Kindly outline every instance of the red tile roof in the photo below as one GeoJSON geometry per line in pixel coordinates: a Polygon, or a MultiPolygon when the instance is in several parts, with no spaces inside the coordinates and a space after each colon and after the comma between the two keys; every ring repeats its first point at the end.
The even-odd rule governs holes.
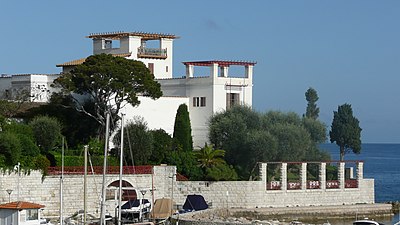
{"type": "Polygon", "coordinates": [[[132,36],[138,36],[143,38],[141,39],[155,40],[153,39],[167,38],[174,39],[179,38],[178,36],[171,34],[154,33],[140,32],[130,32],[119,31],[115,32],[96,33],[92,33],[88,36],[85,37],[89,38],[93,38],[91,39],[99,38],[116,39],[120,39],[121,37],[132,36]]]}
{"type": "Polygon", "coordinates": [[[0,209],[38,209],[43,208],[46,206],[34,203],[26,202],[22,201],[18,201],[16,202],[12,202],[0,205],[0,209]]]}
{"type": "Polygon", "coordinates": [[[204,66],[210,66],[213,64],[217,64],[220,66],[228,66],[233,65],[246,66],[250,65],[254,66],[256,63],[257,62],[243,61],[236,61],[218,60],[212,60],[208,61],[197,61],[187,62],[183,62],[184,65],[204,66]]]}
{"type": "MultiPolygon", "coordinates": [[[[79,59],[67,62],[61,64],[57,64],[56,67],[72,66],[76,66],[84,63],[82,62],[85,62],[86,58],[82,58],[80,59],[79,59]]],[[[131,56],[131,53],[123,53],[121,54],[111,54],[114,56],[124,57],[128,57],[131,56]]]]}

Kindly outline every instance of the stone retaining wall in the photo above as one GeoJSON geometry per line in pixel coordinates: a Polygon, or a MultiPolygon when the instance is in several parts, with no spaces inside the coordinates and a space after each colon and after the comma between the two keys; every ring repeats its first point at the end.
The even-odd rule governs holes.
{"type": "MultiPolygon", "coordinates": [[[[280,190],[266,190],[266,176],[261,176],[261,181],[223,181],[219,182],[197,181],[176,181],[176,166],[155,166],[152,174],[141,174],[137,175],[127,174],[122,178],[131,184],[137,190],[146,190],[144,197],[150,200],[166,197],[171,198],[179,205],[183,205],[187,195],[192,194],[203,195],[206,201],[212,204],[212,208],[258,208],[275,207],[298,206],[343,205],[374,203],[374,179],[359,179],[358,188],[320,189],[280,190]]],[[[21,174],[19,178],[15,172],[0,174],[0,203],[7,203],[9,196],[12,201],[17,201],[19,185],[19,200],[38,203],[46,206],[43,212],[44,217],[55,217],[59,216],[60,200],[60,176],[48,176],[43,180],[40,172],[34,170],[29,174],[21,174]],[[7,188],[13,190],[10,196],[6,193],[7,188]]],[[[84,180],[82,175],[65,175],[63,184],[64,190],[64,215],[70,215],[79,210],[83,209],[84,192],[83,187],[84,180]]],[[[102,175],[87,175],[87,208],[89,213],[99,215],[101,197],[102,175]]],[[[106,209],[110,215],[114,215],[117,199],[108,199],[106,203],[106,209]]],[[[118,180],[118,174],[106,176],[106,186],[118,180]]],[[[261,168],[261,174],[266,171],[261,168]]],[[[141,195],[139,191],[136,192],[141,195]]]]}

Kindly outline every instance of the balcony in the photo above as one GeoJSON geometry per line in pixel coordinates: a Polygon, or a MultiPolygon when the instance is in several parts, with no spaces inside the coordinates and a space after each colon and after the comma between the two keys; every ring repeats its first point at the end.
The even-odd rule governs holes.
{"type": "Polygon", "coordinates": [[[138,50],[137,57],[140,58],[151,58],[162,59],[166,59],[167,57],[167,49],[151,48],[139,47],[138,50]]]}

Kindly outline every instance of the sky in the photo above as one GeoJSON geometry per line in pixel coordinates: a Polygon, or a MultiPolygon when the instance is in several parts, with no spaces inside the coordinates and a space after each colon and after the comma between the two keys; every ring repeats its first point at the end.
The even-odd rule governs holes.
{"type": "Polygon", "coordinates": [[[244,60],[257,62],[254,71],[253,108],[260,112],[275,110],[304,114],[306,107],[305,93],[310,86],[317,91],[319,98],[317,104],[320,109],[320,119],[330,128],[335,110],[340,105],[347,103],[352,105],[354,116],[358,118],[362,129],[362,143],[400,143],[400,0],[338,0],[334,1],[318,0],[278,0],[274,1],[264,0],[228,0],[204,0],[200,1],[172,0],[135,1],[131,0],[107,1],[99,0],[93,1],[71,0],[65,1],[43,0],[2,0],[0,8],[0,74],[44,73],[49,74],[62,72],[54,65],[89,56],[92,52],[92,40],[84,37],[92,33],[119,31],[137,31],[155,33],[170,33],[181,37],[174,42],[174,76],[182,76],[186,72],[182,61],[211,60],[244,60]]]}

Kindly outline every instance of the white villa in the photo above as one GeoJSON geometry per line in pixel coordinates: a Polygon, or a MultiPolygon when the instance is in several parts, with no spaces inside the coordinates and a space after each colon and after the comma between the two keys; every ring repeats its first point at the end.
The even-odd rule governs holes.
{"type": "MultiPolygon", "coordinates": [[[[162,128],[172,135],[176,112],[180,104],[187,103],[191,121],[193,141],[195,149],[202,146],[208,141],[208,119],[215,113],[227,109],[236,104],[252,105],[253,67],[256,63],[244,61],[229,61],[217,60],[182,62],[186,67],[186,77],[173,77],[173,41],[179,37],[171,34],[161,34],[137,32],[114,32],[106,33],[90,34],[87,38],[93,39],[93,54],[105,53],[130,59],[142,61],[154,75],[156,80],[160,83],[164,96],[155,101],[145,97],[140,97],[141,104],[137,107],[126,106],[122,111],[128,120],[136,116],[142,116],[148,124],[150,129],[157,129],[162,128]],[[209,74],[199,76],[195,75],[195,67],[209,67],[209,74]],[[230,76],[229,72],[231,67],[242,69],[242,74],[230,76]]],[[[0,77],[0,94],[1,98],[13,99],[21,88],[30,91],[31,101],[42,102],[48,101],[51,92],[56,91],[49,86],[58,75],[44,75],[28,74],[26,75],[4,75],[0,77]]],[[[71,71],[75,66],[84,63],[84,58],[56,65],[62,68],[62,73],[71,71]]]]}

